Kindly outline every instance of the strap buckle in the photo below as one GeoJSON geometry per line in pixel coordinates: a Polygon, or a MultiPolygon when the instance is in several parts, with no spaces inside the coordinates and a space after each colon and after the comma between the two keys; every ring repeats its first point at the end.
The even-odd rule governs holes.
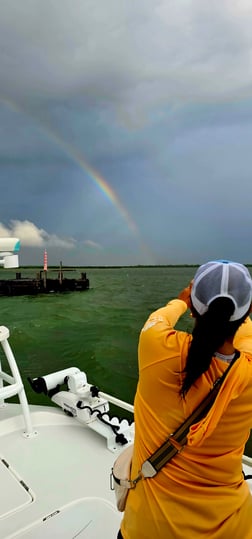
{"type": "Polygon", "coordinates": [[[110,475],[110,488],[111,490],[115,490],[114,482],[118,484],[118,485],[128,489],[133,489],[135,488],[137,483],[144,477],[141,471],[139,471],[138,475],[136,478],[132,479],[120,479],[115,476],[112,471],[110,475]]]}
{"type": "Polygon", "coordinates": [[[171,433],[168,439],[169,439],[169,443],[176,449],[178,453],[182,453],[180,452],[184,449],[184,445],[182,445],[174,438],[174,434],[172,433],[171,433]]]}

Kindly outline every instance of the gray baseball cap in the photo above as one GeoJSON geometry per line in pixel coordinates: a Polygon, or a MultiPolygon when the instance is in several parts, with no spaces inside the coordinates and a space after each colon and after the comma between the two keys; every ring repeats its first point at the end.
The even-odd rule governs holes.
{"type": "Polygon", "coordinates": [[[239,263],[225,260],[217,260],[208,262],[199,267],[194,278],[191,293],[191,298],[192,304],[200,316],[204,314],[213,300],[219,297],[228,297],[233,301],[235,309],[229,321],[239,320],[248,312],[252,299],[252,281],[251,276],[247,268],[243,265],[239,263]]]}

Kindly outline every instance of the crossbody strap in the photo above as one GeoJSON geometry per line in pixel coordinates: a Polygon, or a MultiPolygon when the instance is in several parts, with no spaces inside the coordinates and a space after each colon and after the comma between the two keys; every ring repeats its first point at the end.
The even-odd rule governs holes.
{"type": "Polygon", "coordinates": [[[241,354],[237,351],[233,359],[221,377],[216,380],[213,387],[197,408],[192,413],[174,433],[169,435],[165,442],[143,463],[140,474],[146,478],[155,476],[158,471],[173,457],[183,449],[187,442],[187,435],[192,424],[193,424],[199,421],[207,414],[216,398],[220,388],[233,364],[239,356],[241,354]]]}

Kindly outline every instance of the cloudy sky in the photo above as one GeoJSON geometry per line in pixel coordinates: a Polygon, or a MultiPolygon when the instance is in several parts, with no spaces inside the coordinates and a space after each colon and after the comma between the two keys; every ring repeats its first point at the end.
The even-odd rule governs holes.
{"type": "Polygon", "coordinates": [[[21,264],[42,264],[44,248],[48,251],[48,264],[92,265],[200,263],[213,258],[226,258],[252,263],[251,239],[252,228],[252,4],[250,0],[105,0],[0,0],[0,236],[14,236],[21,239],[21,264]]]}

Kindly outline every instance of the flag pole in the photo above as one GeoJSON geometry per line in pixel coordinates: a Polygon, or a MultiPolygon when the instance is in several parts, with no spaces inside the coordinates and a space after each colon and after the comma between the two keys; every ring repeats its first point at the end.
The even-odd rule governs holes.
{"type": "Polygon", "coordinates": [[[45,249],[44,254],[44,288],[46,289],[47,273],[48,266],[47,263],[47,252],[45,249]]]}
{"type": "Polygon", "coordinates": [[[62,269],[62,261],[60,261],[60,265],[59,278],[59,282],[61,286],[62,284],[62,280],[63,276],[62,269]]]}

